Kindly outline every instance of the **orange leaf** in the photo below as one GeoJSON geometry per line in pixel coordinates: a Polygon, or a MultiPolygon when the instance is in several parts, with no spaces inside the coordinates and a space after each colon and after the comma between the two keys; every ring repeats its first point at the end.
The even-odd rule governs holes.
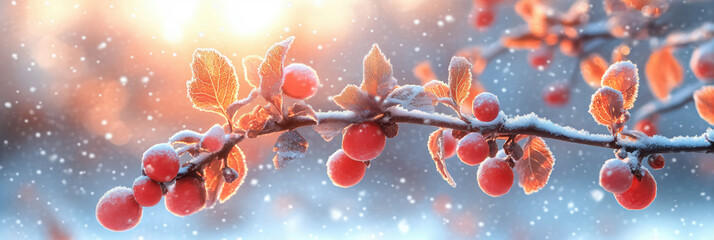
{"type": "Polygon", "coordinates": [[[694,94],[695,105],[698,112],[701,117],[711,125],[714,125],[714,86],[705,86],[698,90],[694,94]]]}
{"type": "Polygon", "coordinates": [[[230,183],[224,183],[221,191],[220,198],[220,203],[223,203],[227,200],[234,195],[237,190],[244,181],[246,177],[247,173],[247,168],[245,160],[245,157],[242,152],[237,146],[232,149],[227,158],[227,165],[235,170],[238,174],[238,178],[234,182],[230,183]]]}
{"type": "Polygon", "coordinates": [[[379,48],[377,44],[374,44],[370,52],[365,57],[363,63],[363,81],[361,85],[361,89],[374,96],[378,96],[383,100],[396,86],[396,80],[392,76],[392,65],[386,58],[379,48]]]}
{"type": "Polygon", "coordinates": [[[261,89],[261,95],[269,102],[274,105],[277,109],[282,111],[282,96],[283,74],[284,60],[289,49],[294,39],[292,36],[284,40],[273,45],[266,53],[264,61],[261,64],[259,68],[259,74],[261,81],[260,85],[261,89]]]}
{"type": "Polygon", "coordinates": [[[348,110],[356,113],[360,116],[365,117],[369,117],[382,112],[381,108],[378,103],[374,96],[367,93],[356,86],[350,84],[338,95],[332,97],[333,101],[344,110],[348,110]]]}
{"type": "Polygon", "coordinates": [[[465,58],[461,57],[452,57],[449,67],[449,79],[450,95],[454,101],[457,105],[461,106],[463,101],[469,96],[469,91],[471,87],[472,76],[470,70],[472,66],[465,58]]]}
{"type": "Polygon", "coordinates": [[[622,61],[610,65],[603,75],[601,85],[610,87],[618,91],[622,94],[624,102],[623,106],[625,110],[631,109],[633,106],[638,94],[639,80],[637,66],[629,61],[622,61]]]}
{"type": "Polygon", "coordinates": [[[244,71],[244,75],[247,82],[253,87],[260,87],[260,77],[259,70],[260,66],[264,60],[263,57],[256,55],[250,55],[242,58],[242,63],[244,71]]]}
{"type": "Polygon", "coordinates": [[[288,110],[288,118],[292,119],[299,118],[307,118],[317,123],[317,118],[316,113],[312,107],[308,104],[303,102],[298,102],[293,104],[293,106],[289,107],[288,110]]]}
{"type": "Polygon", "coordinates": [[[653,52],[652,53],[646,65],[645,72],[649,82],[649,86],[655,97],[661,100],[665,100],[669,97],[671,90],[680,85],[683,80],[683,70],[677,59],[673,56],[671,47],[665,47],[653,52]]]}
{"type": "Polygon", "coordinates": [[[613,126],[613,124],[617,122],[624,112],[623,106],[624,102],[622,94],[618,91],[609,87],[602,87],[592,95],[592,97],[589,112],[597,123],[609,127],[613,126]]]}
{"type": "Polygon", "coordinates": [[[538,191],[546,185],[553,168],[555,160],[551,152],[542,138],[538,137],[529,136],[523,149],[524,153],[522,158],[516,162],[515,170],[518,174],[518,178],[519,186],[521,186],[526,194],[531,194],[538,191]]]}
{"type": "Polygon", "coordinates": [[[234,68],[229,59],[214,49],[197,49],[193,55],[193,60],[191,64],[193,78],[187,82],[188,91],[188,95],[193,104],[194,108],[204,111],[217,113],[229,118],[226,111],[229,105],[237,100],[238,82],[237,76],[234,68]]]}
{"type": "Polygon", "coordinates": [[[436,75],[433,71],[431,65],[429,61],[424,61],[419,63],[415,66],[413,70],[413,74],[419,79],[421,80],[422,85],[423,85],[433,80],[437,79],[436,75]]]}
{"type": "Polygon", "coordinates": [[[248,137],[253,138],[258,136],[265,128],[268,124],[275,121],[274,117],[272,115],[265,107],[261,106],[255,106],[251,112],[246,113],[239,118],[238,123],[238,128],[241,129],[247,133],[248,137]]]}
{"type": "Polygon", "coordinates": [[[446,168],[445,164],[444,153],[444,139],[443,135],[444,129],[440,128],[431,134],[428,140],[428,149],[435,163],[437,170],[441,175],[443,179],[451,186],[455,188],[456,184],[446,168]]]}
{"type": "Polygon", "coordinates": [[[437,80],[432,80],[424,85],[424,90],[433,94],[438,98],[447,98],[450,96],[449,92],[450,90],[448,85],[441,81],[437,80]]]}
{"type": "Polygon", "coordinates": [[[601,82],[602,77],[608,67],[608,63],[603,57],[598,54],[592,54],[580,62],[580,67],[581,73],[586,83],[592,87],[599,87],[601,82]]]}
{"type": "Polygon", "coordinates": [[[540,47],[542,43],[542,38],[530,32],[521,35],[513,36],[507,36],[502,38],[501,41],[505,47],[515,49],[536,49],[540,47]]]}
{"type": "Polygon", "coordinates": [[[221,159],[213,159],[203,170],[203,175],[205,180],[206,196],[206,208],[212,208],[217,201],[223,185],[224,183],[224,179],[222,173],[222,168],[223,164],[221,159]]]}

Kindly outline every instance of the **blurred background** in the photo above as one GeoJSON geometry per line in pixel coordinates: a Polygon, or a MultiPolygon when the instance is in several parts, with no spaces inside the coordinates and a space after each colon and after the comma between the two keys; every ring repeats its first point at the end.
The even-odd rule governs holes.
{"type": "MultiPolygon", "coordinates": [[[[223,120],[217,115],[193,109],[186,93],[186,82],[191,76],[189,65],[195,48],[215,48],[235,62],[241,83],[240,96],[245,96],[250,90],[244,82],[240,58],[253,54],[263,55],[269,46],[289,36],[297,36],[286,61],[307,63],[317,70],[321,83],[319,93],[307,102],[322,111],[338,109],[327,97],[338,94],[347,83],[358,84],[362,78],[362,59],[373,43],[379,44],[394,66],[394,75],[401,84],[420,84],[411,69],[419,62],[429,61],[440,79],[446,80],[449,59],[461,48],[495,42],[509,29],[524,23],[513,11],[513,0],[497,6],[495,22],[489,30],[474,30],[468,22],[473,2],[466,0],[224,0],[200,1],[196,0],[150,1],[7,0],[0,3],[0,231],[4,239],[454,239],[479,238],[506,239],[710,239],[714,234],[714,156],[702,154],[666,154],[667,167],[653,173],[658,183],[658,196],[649,208],[639,211],[626,211],[596,183],[601,164],[613,156],[611,150],[546,139],[557,162],[547,187],[527,197],[516,183],[508,194],[495,199],[486,195],[476,186],[476,168],[461,164],[455,156],[446,162],[458,185],[452,189],[435,170],[425,145],[433,127],[403,125],[397,138],[389,139],[385,151],[372,164],[361,183],[345,190],[332,185],[324,169],[327,157],[340,147],[340,137],[327,143],[308,127],[299,130],[311,144],[306,158],[279,171],[272,168],[272,147],[277,134],[241,142],[250,169],[245,183],[234,197],[225,203],[185,218],[173,216],[162,205],[144,209],[142,223],[127,232],[112,232],[100,226],[95,217],[95,206],[101,194],[115,186],[129,186],[140,173],[140,158],[144,150],[156,143],[165,142],[171,134],[185,128],[201,132],[223,120]]],[[[576,82],[568,105],[558,108],[547,107],[541,99],[542,87],[548,83],[569,78],[578,62],[557,52],[551,67],[540,71],[528,66],[526,51],[512,51],[493,60],[479,79],[486,89],[498,95],[504,113],[513,116],[534,112],[555,122],[596,133],[607,133],[605,128],[597,126],[586,110],[593,90],[582,79],[576,82]]],[[[699,135],[709,127],[690,104],[660,117],[659,132],[663,136],[699,135]]],[[[673,28],[690,29],[714,17],[714,2],[701,1],[691,4],[673,3],[665,18],[673,28]]],[[[642,67],[651,51],[648,40],[634,41],[630,58],[642,67]]],[[[592,0],[591,21],[605,18],[601,1],[592,0]]],[[[647,87],[642,87],[635,109],[653,99],[647,87]]],[[[692,49],[676,52],[682,63],[687,63],[692,49]]],[[[571,1],[554,1],[555,7],[566,10],[571,1]]],[[[684,83],[696,81],[688,67],[684,83]]],[[[602,54],[609,54],[615,43],[602,46],[602,54]]]]}

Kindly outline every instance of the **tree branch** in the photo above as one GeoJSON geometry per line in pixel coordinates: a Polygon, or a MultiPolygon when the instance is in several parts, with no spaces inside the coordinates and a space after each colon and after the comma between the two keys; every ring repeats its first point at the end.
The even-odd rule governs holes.
{"type": "Polygon", "coordinates": [[[698,81],[697,82],[685,86],[680,89],[676,92],[671,95],[669,101],[663,102],[657,99],[652,100],[638,109],[633,115],[633,121],[636,122],[649,118],[656,114],[665,113],[674,110],[683,106],[692,101],[694,92],[704,85],[704,84],[698,81]]]}

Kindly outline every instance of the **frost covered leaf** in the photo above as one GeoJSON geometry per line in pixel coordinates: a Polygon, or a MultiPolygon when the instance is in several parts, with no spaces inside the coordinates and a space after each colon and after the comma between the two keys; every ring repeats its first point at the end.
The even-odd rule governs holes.
{"type": "Polygon", "coordinates": [[[618,91],[622,94],[624,102],[623,106],[626,111],[632,108],[637,97],[639,84],[638,70],[636,65],[629,61],[622,61],[610,65],[603,75],[601,85],[610,87],[618,91]]]}
{"type": "Polygon", "coordinates": [[[237,76],[234,68],[229,59],[214,49],[197,49],[193,55],[193,60],[191,64],[192,74],[192,79],[187,82],[188,94],[194,108],[204,111],[218,113],[229,119],[226,110],[230,104],[237,100],[238,82],[237,76]]]}
{"type": "Polygon", "coordinates": [[[351,124],[344,121],[334,121],[332,122],[320,122],[315,126],[313,128],[324,140],[328,142],[332,140],[332,139],[343,131],[343,129],[350,125],[351,124]]]}
{"type": "Polygon", "coordinates": [[[294,39],[292,36],[284,40],[273,45],[266,53],[264,61],[260,65],[259,70],[261,94],[264,98],[278,109],[282,109],[282,97],[283,73],[284,60],[289,49],[294,39]]]}
{"type": "Polygon", "coordinates": [[[234,169],[238,174],[238,178],[231,183],[224,182],[220,195],[220,203],[223,203],[227,200],[234,195],[237,190],[244,181],[246,177],[247,173],[247,167],[244,154],[237,146],[232,149],[227,158],[226,162],[229,167],[234,169]]]}
{"type": "Polygon", "coordinates": [[[531,194],[538,191],[546,185],[553,168],[555,159],[542,138],[531,136],[526,141],[526,143],[523,149],[524,153],[522,158],[516,162],[515,170],[518,174],[518,178],[519,186],[521,186],[526,194],[531,194]]]}
{"type": "Polygon", "coordinates": [[[406,85],[395,89],[392,93],[389,94],[383,103],[383,106],[386,108],[397,105],[401,105],[404,109],[410,110],[417,109],[426,112],[434,112],[434,106],[436,103],[436,96],[424,90],[424,87],[417,85],[406,85]]]}
{"type": "Polygon", "coordinates": [[[444,129],[440,128],[431,134],[428,140],[428,149],[433,160],[434,160],[437,170],[441,175],[443,179],[451,186],[455,188],[456,184],[446,168],[445,164],[444,153],[444,139],[443,135],[444,129]]]}
{"type": "Polygon", "coordinates": [[[212,208],[218,200],[222,188],[225,181],[222,174],[223,159],[213,159],[203,170],[203,175],[205,180],[206,198],[205,208],[212,208]]]}
{"type": "Polygon", "coordinates": [[[348,110],[356,113],[360,116],[365,117],[369,117],[378,113],[382,112],[381,108],[378,103],[374,96],[369,94],[356,86],[350,84],[338,95],[332,97],[333,101],[344,110],[348,110]]]}
{"type": "Polygon", "coordinates": [[[624,103],[622,94],[618,91],[609,87],[602,87],[592,95],[589,112],[597,123],[609,127],[616,123],[622,115],[624,111],[623,106],[624,103]]]}
{"type": "Polygon", "coordinates": [[[472,76],[470,70],[472,66],[465,58],[461,57],[452,57],[449,67],[449,79],[450,95],[454,101],[458,106],[461,106],[463,101],[469,96],[469,91],[471,87],[472,76]]]}
{"type": "Polygon", "coordinates": [[[181,130],[170,137],[168,141],[171,145],[176,144],[190,144],[197,143],[202,140],[201,139],[203,135],[200,133],[194,131],[188,130],[181,130]]]}
{"type": "Polygon", "coordinates": [[[424,85],[424,90],[435,95],[438,98],[448,98],[450,95],[449,90],[450,92],[449,86],[443,82],[438,80],[432,80],[424,85]]]}
{"type": "Polygon", "coordinates": [[[298,132],[294,130],[290,130],[282,133],[278,138],[274,146],[273,150],[276,154],[273,160],[274,165],[275,169],[280,169],[284,167],[289,163],[295,160],[299,160],[304,158],[309,145],[305,138],[301,136],[298,132]]]}
{"type": "Polygon", "coordinates": [[[665,100],[669,97],[671,90],[680,85],[683,80],[683,70],[681,65],[673,55],[671,47],[665,47],[652,52],[645,68],[645,73],[648,79],[650,89],[659,100],[665,100]]]}
{"type": "Polygon", "coordinates": [[[261,106],[255,106],[251,112],[246,113],[239,118],[238,123],[238,128],[246,132],[247,136],[251,138],[257,137],[257,135],[265,129],[270,123],[274,123],[275,120],[273,116],[265,107],[261,106]]]}
{"type": "Polygon", "coordinates": [[[415,66],[413,70],[413,74],[421,81],[422,85],[423,85],[433,80],[437,79],[437,75],[433,72],[432,67],[429,61],[424,61],[419,63],[415,66]]]}
{"type": "Polygon", "coordinates": [[[250,55],[242,58],[242,63],[244,71],[244,75],[246,80],[253,88],[260,87],[260,77],[259,70],[260,66],[264,60],[263,57],[256,55],[250,55]]]}
{"type": "Polygon", "coordinates": [[[295,118],[307,118],[317,123],[317,118],[316,113],[313,108],[309,105],[303,102],[298,102],[294,104],[289,108],[288,109],[288,118],[294,119],[295,118]]]}
{"type": "Polygon", "coordinates": [[[580,63],[580,67],[581,73],[586,83],[592,87],[599,87],[601,82],[602,77],[608,67],[608,63],[603,57],[596,53],[595,53],[582,60],[580,63]]]}
{"type": "Polygon", "coordinates": [[[363,75],[363,81],[361,87],[361,89],[373,96],[377,96],[383,99],[396,87],[396,80],[392,76],[392,65],[386,58],[379,48],[377,44],[374,44],[370,52],[365,57],[363,63],[364,72],[363,75]]]}
{"type": "Polygon", "coordinates": [[[711,125],[714,125],[714,86],[705,86],[698,90],[694,94],[694,98],[695,104],[697,111],[701,117],[711,125]]]}

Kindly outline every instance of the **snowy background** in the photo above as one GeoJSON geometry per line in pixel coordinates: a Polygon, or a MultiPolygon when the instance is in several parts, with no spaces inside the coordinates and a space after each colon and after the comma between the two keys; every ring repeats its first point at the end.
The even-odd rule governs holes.
{"type": "MultiPolygon", "coordinates": [[[[714,236],[714,156],[702,154],[666,154],[667,166],[653,173],[658,183],[658,196],[648,209],[628,212],[596,184],[601,163],[614,156],[610,150],[546,139],[557,160],[547,187],[527,197],[516,183],[508,194],[495,199],[486,195],[476,186],[476,167],[465,166],[455,156],[446,162],[458,185],[452,189],[436,172],[425,146],[431,127],[402,125],[398,137],[388,140],[386,150],[374,161],[360,184],[346,190],[332,185],[326,174],[325,161],[340,145],[340,137],[327,143],[309,128],[299,130],[310,142],[307,158],[279,171],[272,168],[274,134],[241,143],[250,168],[246,181],[236,196],[224,204],[185,218],[172,216],[161,204],[144,210],[142,222],[130,231],[115,233],[101,227],[95,217],[95,206],[101,194],[117,185],[129,186],[140,173],[140,154],[154,143],[165,142],[171,134],[184,128],[201,132],[222,119],[216,115],[192,109],[186,94],[186,82],[191,76],[189,65],[194,48],[207,47],[216,48],[237,64],[244,55],[263,54],[270,45],[293,34],[296,38],[287,61],[307,63],[316,69],[322,83],[318,95],[307,101],[320,110],[338,109],[326,100],[349,83],[357,84],[362,78],[361,61],[373,43],[378,43],[394,66],[394,74],[401,84],[418,82],[411,72],[414,65],[428,59],[441,79],[446,79],[449,58],[462,47],[494,42],[509,28],[524,24],[511,7],[513,0],[499,6],[494,26],[482,32],[471,29],[468,18],[472,3],[467,0],[378,0],[155,1],[6,0],[0,3],[0,211],[0,236],[5,239],[42,239],[63,235],[76,239],[426,239],[467,238],[506,239],[706,239],[714,236]]],[[[553,65],[541,72],[528,66],[525,51],[504,54],[489,65],[480,80],[487,89],[499,96],[503,112],[511,116],[534,112],[557,123],[598,133],[607,133],[586,113],[592,90],[579,78],[569,104],[560,108],[546,107],[541,99],[542,88],[549,82],[568,79],[578,62],[557,52],[553,65]]],[[[660,117],[660,135],[699,135],[709,127],[690,104],[660,117]]],[[[706,1],[687,5],[675,2],[665,19],[673,28],[690,29],[714,16],[714,3],[706,1]]],[[[642,68],[650,51],[650,40],[636,41],[630,58],[642,68]]],[[[653,98],[644,80],[635,109],[653,98]]],[[[593,0],[592,21],[605,18],[600,1],[593,0]]],[[[676,53],[682,63],[687,63],[692,49],[684,49],[676,53]]],[[[600,52],[607,57],[618,41],[606,43],[600,52]]],[[[687,67],[686,82],[696,81],[687,67]]],[[[567,1],[559,1],[557,6],[567,10],[567,1]]],[[[239,91],[242,97],[250,90],[243,86],[239,91]]],[[[247,86],[238,67],[241,84],[247,86]]]]}

